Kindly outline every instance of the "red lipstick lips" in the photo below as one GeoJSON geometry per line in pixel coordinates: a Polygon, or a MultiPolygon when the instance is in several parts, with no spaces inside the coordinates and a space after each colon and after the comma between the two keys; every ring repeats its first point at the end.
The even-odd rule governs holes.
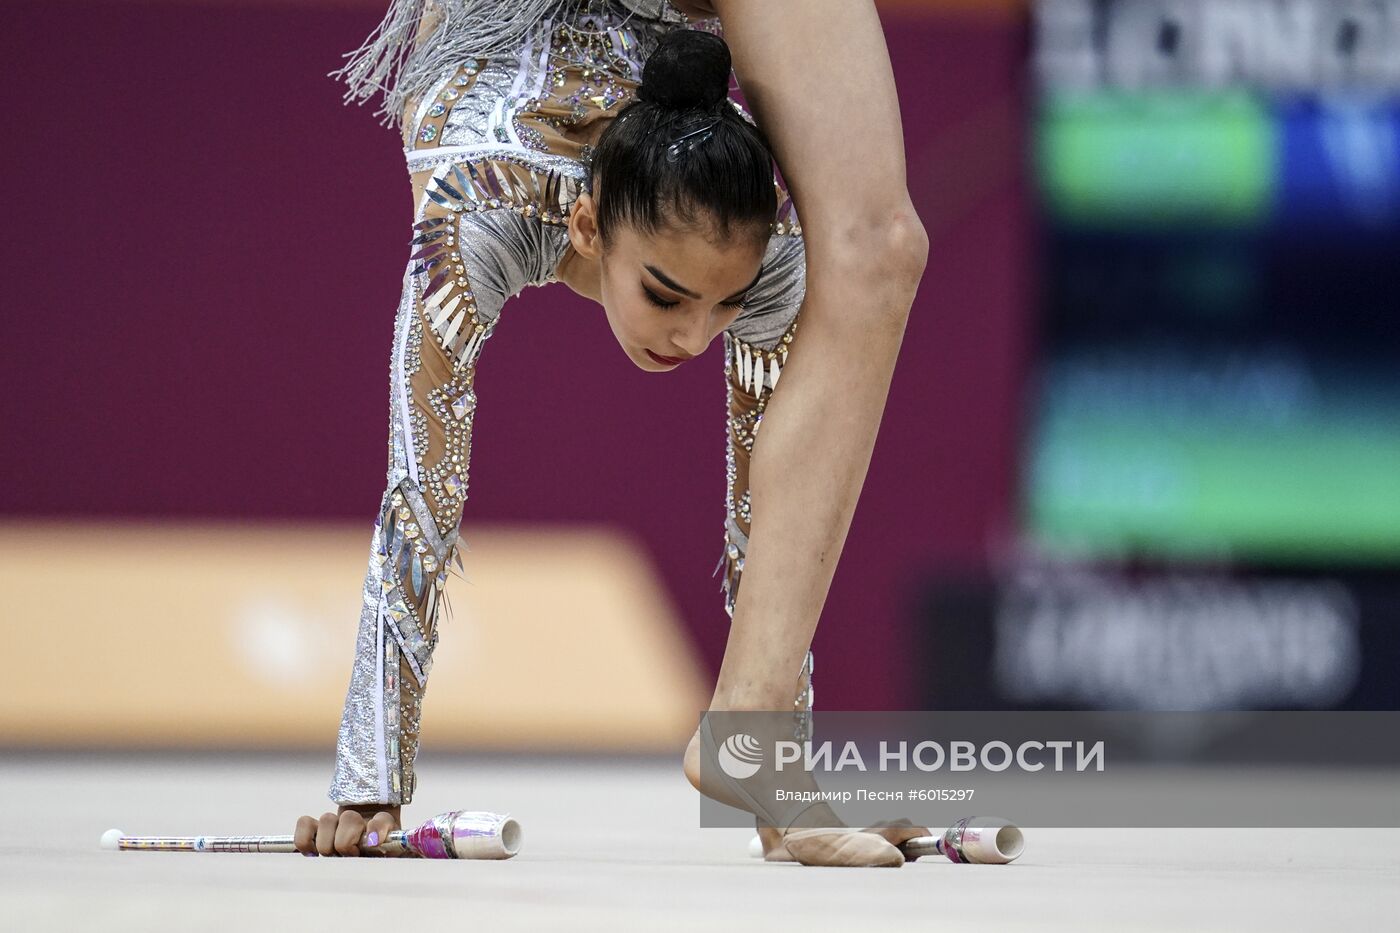
{"type": "Polygon", "coordinates": [[[665,365],[679,365],[692,357],[677,358],[661,356],[647,349],[646,351],[651,358],[665,365]]]}

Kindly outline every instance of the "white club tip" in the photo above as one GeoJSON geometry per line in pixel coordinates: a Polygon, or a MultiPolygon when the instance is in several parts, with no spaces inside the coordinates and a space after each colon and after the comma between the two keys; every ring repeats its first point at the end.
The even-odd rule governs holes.
{"type": "Polygon", "coordinates": [[[101,848],[109,850],[117,850],[119,847],[119,839],[125,834],[119,829],[113,828],[105,832],[101,838],[101,848]]]}
{"type": "Polygon", "coordinates": [[[755,834],[748,843],[748,853],[750,857],[763,858],[764,855],[762,843],[759,835],[755,834]]]}

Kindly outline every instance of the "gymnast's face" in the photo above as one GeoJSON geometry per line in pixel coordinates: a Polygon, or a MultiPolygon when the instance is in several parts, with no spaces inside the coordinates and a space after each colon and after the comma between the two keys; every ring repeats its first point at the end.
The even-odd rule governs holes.
{"type": "Polygon", "coordinates": [[[594,298],[604,306],[610,327],[623,350],[640,369],[663,373],[702,353],[715,338],[739,317],[749,290],[757,284],[767,242],[757,231],[743,231],[723,241],[707,228],[667,227],[653,233],[642,233],[622,223],[605,247],[598,233],[590,195],[579,197],[570,218],[570,244],[587,267],[560,276],[577,290],[594,298]]]}

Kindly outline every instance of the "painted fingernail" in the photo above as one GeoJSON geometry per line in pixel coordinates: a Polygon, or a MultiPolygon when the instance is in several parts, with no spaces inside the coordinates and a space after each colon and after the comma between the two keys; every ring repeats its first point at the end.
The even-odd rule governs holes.
{"type": "Polygon", "coordinates": [[[379,835],[377,831],[369,833],[368,840],[368,844],[371,846],[377,846],[379,843],[379,835]]]}

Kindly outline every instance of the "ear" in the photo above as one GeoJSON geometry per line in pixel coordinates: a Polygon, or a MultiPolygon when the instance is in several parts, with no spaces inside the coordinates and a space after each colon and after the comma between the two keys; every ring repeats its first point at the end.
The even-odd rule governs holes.
{"type": "Polygon", "coordinates": [[[602,241],[598,226],[596,203],[591,193],[583,192],[576,199],[569,216],[568,231],[570,241],[576,253],[586,259],[593,260],[600,259],[602,252],[602,241]]]}

